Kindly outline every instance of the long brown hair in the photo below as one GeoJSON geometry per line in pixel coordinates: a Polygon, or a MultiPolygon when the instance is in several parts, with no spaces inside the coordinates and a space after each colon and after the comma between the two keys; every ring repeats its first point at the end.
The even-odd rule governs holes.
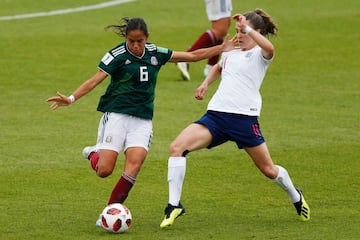
{"type": "Polygon", "coordinates": [[[270,36],[268,35],[276,36],[277,34],[278,29],[275,23],[272,19],[271,16],[266,13],[266,12],[259,8],[257,8],[253,11],[243,14],[247,20],[249,20],[251,24],[252,24],[254,29],[260,29],[260,33],[265,36],[270,36]]]}

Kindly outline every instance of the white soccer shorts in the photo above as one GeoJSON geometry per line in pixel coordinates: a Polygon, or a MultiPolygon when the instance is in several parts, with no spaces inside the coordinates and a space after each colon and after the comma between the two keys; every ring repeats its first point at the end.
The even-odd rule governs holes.
{"type": "Polygon", "coordinates": [[[109,112],[103,114],[102,118],[100,120],[98,130],[98,136],[96,148],[101,149],[113,150],[119,153],[123,148],[125,152],[128,147],[143,147],[148,151],[150,147],[151,143],[152,135],[152,121],[148,119],[144,119],[129,115],[125,114],[115,113],[107,113],[109,112]]]}
{"type": "Polygon", "coordinates": [[[215,21],[220,19],[225,18],[231,17],[232,5],[232,1],[230,0],[205,0],[206,8],[206,12],[209,20],[211,21],[215,21]]]}

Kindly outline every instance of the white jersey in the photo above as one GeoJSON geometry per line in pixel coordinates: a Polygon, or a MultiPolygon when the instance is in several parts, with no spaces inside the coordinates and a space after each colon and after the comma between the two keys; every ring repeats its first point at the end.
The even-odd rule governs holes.
{"type": "Polygon", "coordinates": [[[209,20],[211,21],[215,21],[220,19],[225,18],[231,17],[232,5],[232,1],[230,0],[205,0],[206,8],[206,12],[209,20]]]}
{"type": "Polygon", "coordinates": [[[208,110],[240,114],[251,116],[260,116],[262,101],[260,93],[260,88],[267,69],[272,60],[273,59],[267,60],[261,55],[261,47],[257,46],[250,50],[244,51],[238,49],[223,53],[222,57],[219,63],[222,69],[221,76],[221,81],[217,90],[211,99],[208,105],[208,110]]]}

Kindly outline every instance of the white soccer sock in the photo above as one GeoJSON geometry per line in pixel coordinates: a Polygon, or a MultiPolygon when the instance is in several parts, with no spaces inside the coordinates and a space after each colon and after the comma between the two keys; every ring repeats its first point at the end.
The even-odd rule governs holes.
{"type": "Polygon", "coordinates": [[[182,187],[185,175],[186,169],[186,158],[184,157],[169,157],[168,162],[168,174],[169,196],[169,202],[171,205],[176,206],[179,204],[182,190],[182,187]]]}
{"type": "Polygon", "coordinates": [[[278,165],[277,166],[279,170],[278,176],[274,179],[273,180],[275,183],[288,193],[289,197],[293,203],[300,201],[300,195],[295,188],[286,169],[278,165]]]}

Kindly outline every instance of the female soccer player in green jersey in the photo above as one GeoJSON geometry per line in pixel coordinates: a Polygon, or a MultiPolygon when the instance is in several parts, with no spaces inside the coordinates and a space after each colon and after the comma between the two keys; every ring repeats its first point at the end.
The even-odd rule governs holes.
{"type": "MultiPolygon", "coordinates": [[[[104,113],[99,123],[97,145],[83,148],[83,156],[90,161],[91,166],[99,177],[108,177],[114,169],[119,152],[124,150],[125,156],[125,162],[123,174],[112,191],[108,204],[124,202],[135,181],[148,152],[152,136],[152,121],[154,106],[154,93],[159,70],[166,62],[194,62],[214,56],[233,47],[232,41],[225,41],[222,45],[190,52],[177,52],[166,48],[162,48],[147,42],[149,34],[145,21],[141,18],[123,18],[121,25],[110,25],[109,27],[115,29],[119,35],[125,38],[124,42],[107,52],[98,65],[98,71],[68,97],[60,93],[46,100],[52,102],[51,109],[55,110],[59,107],[70,105],[91,91],[110,75],[111,80],[105,93],[100,99],[97,110],[104,113]]],[[[101,225],[101,219],[98,219],[96,225],[101,225]]]]}

